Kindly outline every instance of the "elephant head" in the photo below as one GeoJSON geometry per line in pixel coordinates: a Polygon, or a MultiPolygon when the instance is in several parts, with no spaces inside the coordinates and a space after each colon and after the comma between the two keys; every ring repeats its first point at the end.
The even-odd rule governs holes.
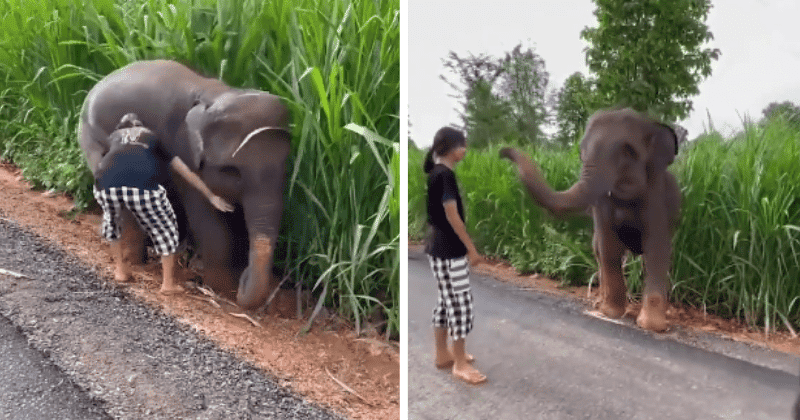
{"type": "Polygon", "coordinates": [[[656,122],[645,116],[629,109],[596,112],[590,119],[581,146],[582,173],[579,181],[565,192],[556,192],[549,188],[535,164],[525,158],[519,151],[508,148],[500,150],[500,155],[514,161],[518,166],[522,180],[537,203],[557,215],[586,209],[604,195],[628,202],[644,196],[651,183],[666,171],[667,166],[672,163],[677,152],[678,143],[676,134],[669,126],[656,122]]]}
{"type": "Polygon", "coordinates": [[[232,90],[220,96],[211,104],[197,102],[186,116],[187,134],[192,152],[189,165],[200,172],[202,178],[212,190],[239,208],[246,227],[241,230],[249,239],[247,266],[239,275],[237,301],[242,307],[255,308],[262,304],[266,298],[272,272],[273,254],[277,240],[283,206],[283,189],[285,174],[285,162],[291,150],[291,134],[288,128],[289,113],[278,97],[259,91],[232,90]]]}

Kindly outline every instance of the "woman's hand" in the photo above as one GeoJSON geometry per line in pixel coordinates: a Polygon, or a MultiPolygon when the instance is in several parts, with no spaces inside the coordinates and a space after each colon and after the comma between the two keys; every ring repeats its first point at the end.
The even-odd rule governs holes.
{"type": "Polygon", "coordinates": [[[468,255],[467,255],[470,266],[476,266],[480,264],[485,264],[486,260],[483,256],[479,254],[475,248],[470,248],[472,249],[468,250],[468,255]]]}
{"type": "Polygon", "coordinates": [[[213,206],[218,210],[224,212],[232,212],[234,209],[234,207],[222,198],[216,195],[211,195],[208,199],[213,206]]]}

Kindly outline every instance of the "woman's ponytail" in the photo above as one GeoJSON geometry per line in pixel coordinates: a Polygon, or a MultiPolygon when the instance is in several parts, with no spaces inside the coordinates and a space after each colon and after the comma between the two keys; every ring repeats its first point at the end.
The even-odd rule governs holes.
{"type": "Polygon", "coordinates": [[[430,173],[434,166],[433,153],[434,153],[433,148],[432,146],[428,151],[425,158],[423,165],[423,169],[426,174],[430,173]]]}

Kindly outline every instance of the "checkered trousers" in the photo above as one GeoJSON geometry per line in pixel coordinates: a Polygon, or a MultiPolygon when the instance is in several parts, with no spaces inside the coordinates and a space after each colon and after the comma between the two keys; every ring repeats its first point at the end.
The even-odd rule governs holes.
{"type": "Polygon", "coordinates": [[[102,235],[109,241],[118,240],[120,234],[119,222],[121,209],[123,205],[131,211],[142,228],[147,232],[154,244],[157,252],[161,255],[170,255],[176,252],[178,241],[177,221],[172,207],[167,197],[167,193],[162,185],[156,190],[149,190],[132,187],[113,187],[101,190],[94,186],[94,197],[103,209],[102,235]]]}
{"type": "Polygon", "coordinates": [[[454,339],[464,339],[473,327],[474,314],[473,303],[469,280],[469,265],[466,257],[451,259],[441,259],[428,255],[433,274],[438,283],[438,300],[433,312],[433,323],[435,327],[447,328],[450,336],[454,339]]]}

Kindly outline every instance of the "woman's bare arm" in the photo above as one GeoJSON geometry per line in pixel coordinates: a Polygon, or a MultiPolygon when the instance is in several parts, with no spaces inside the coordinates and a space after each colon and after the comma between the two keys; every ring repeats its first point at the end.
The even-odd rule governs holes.
{"type": "Polygon", "coordinates": [[[451,200],[447,200],[443,203],[447,220],[453,228],[454,231],[464,244],[467,249],[469,261],[471,265],[475,265],[486,262],[485,260],[477,251],[472,241],[467,232],[465,225],[458,212],[456,200],[452,199],[451,200]]]}
{"type": "Polygon", "coordinates": [[[211,203],[217,209],[224,212],[230,212],[234,210],[233,206],[220,197],[215,195],[208,187],[199,176],[189,169],[181,159],[176,156],[170,162],[170,166],[185,179],[186,179],[188,183],[201,192],[211,203]]]}

